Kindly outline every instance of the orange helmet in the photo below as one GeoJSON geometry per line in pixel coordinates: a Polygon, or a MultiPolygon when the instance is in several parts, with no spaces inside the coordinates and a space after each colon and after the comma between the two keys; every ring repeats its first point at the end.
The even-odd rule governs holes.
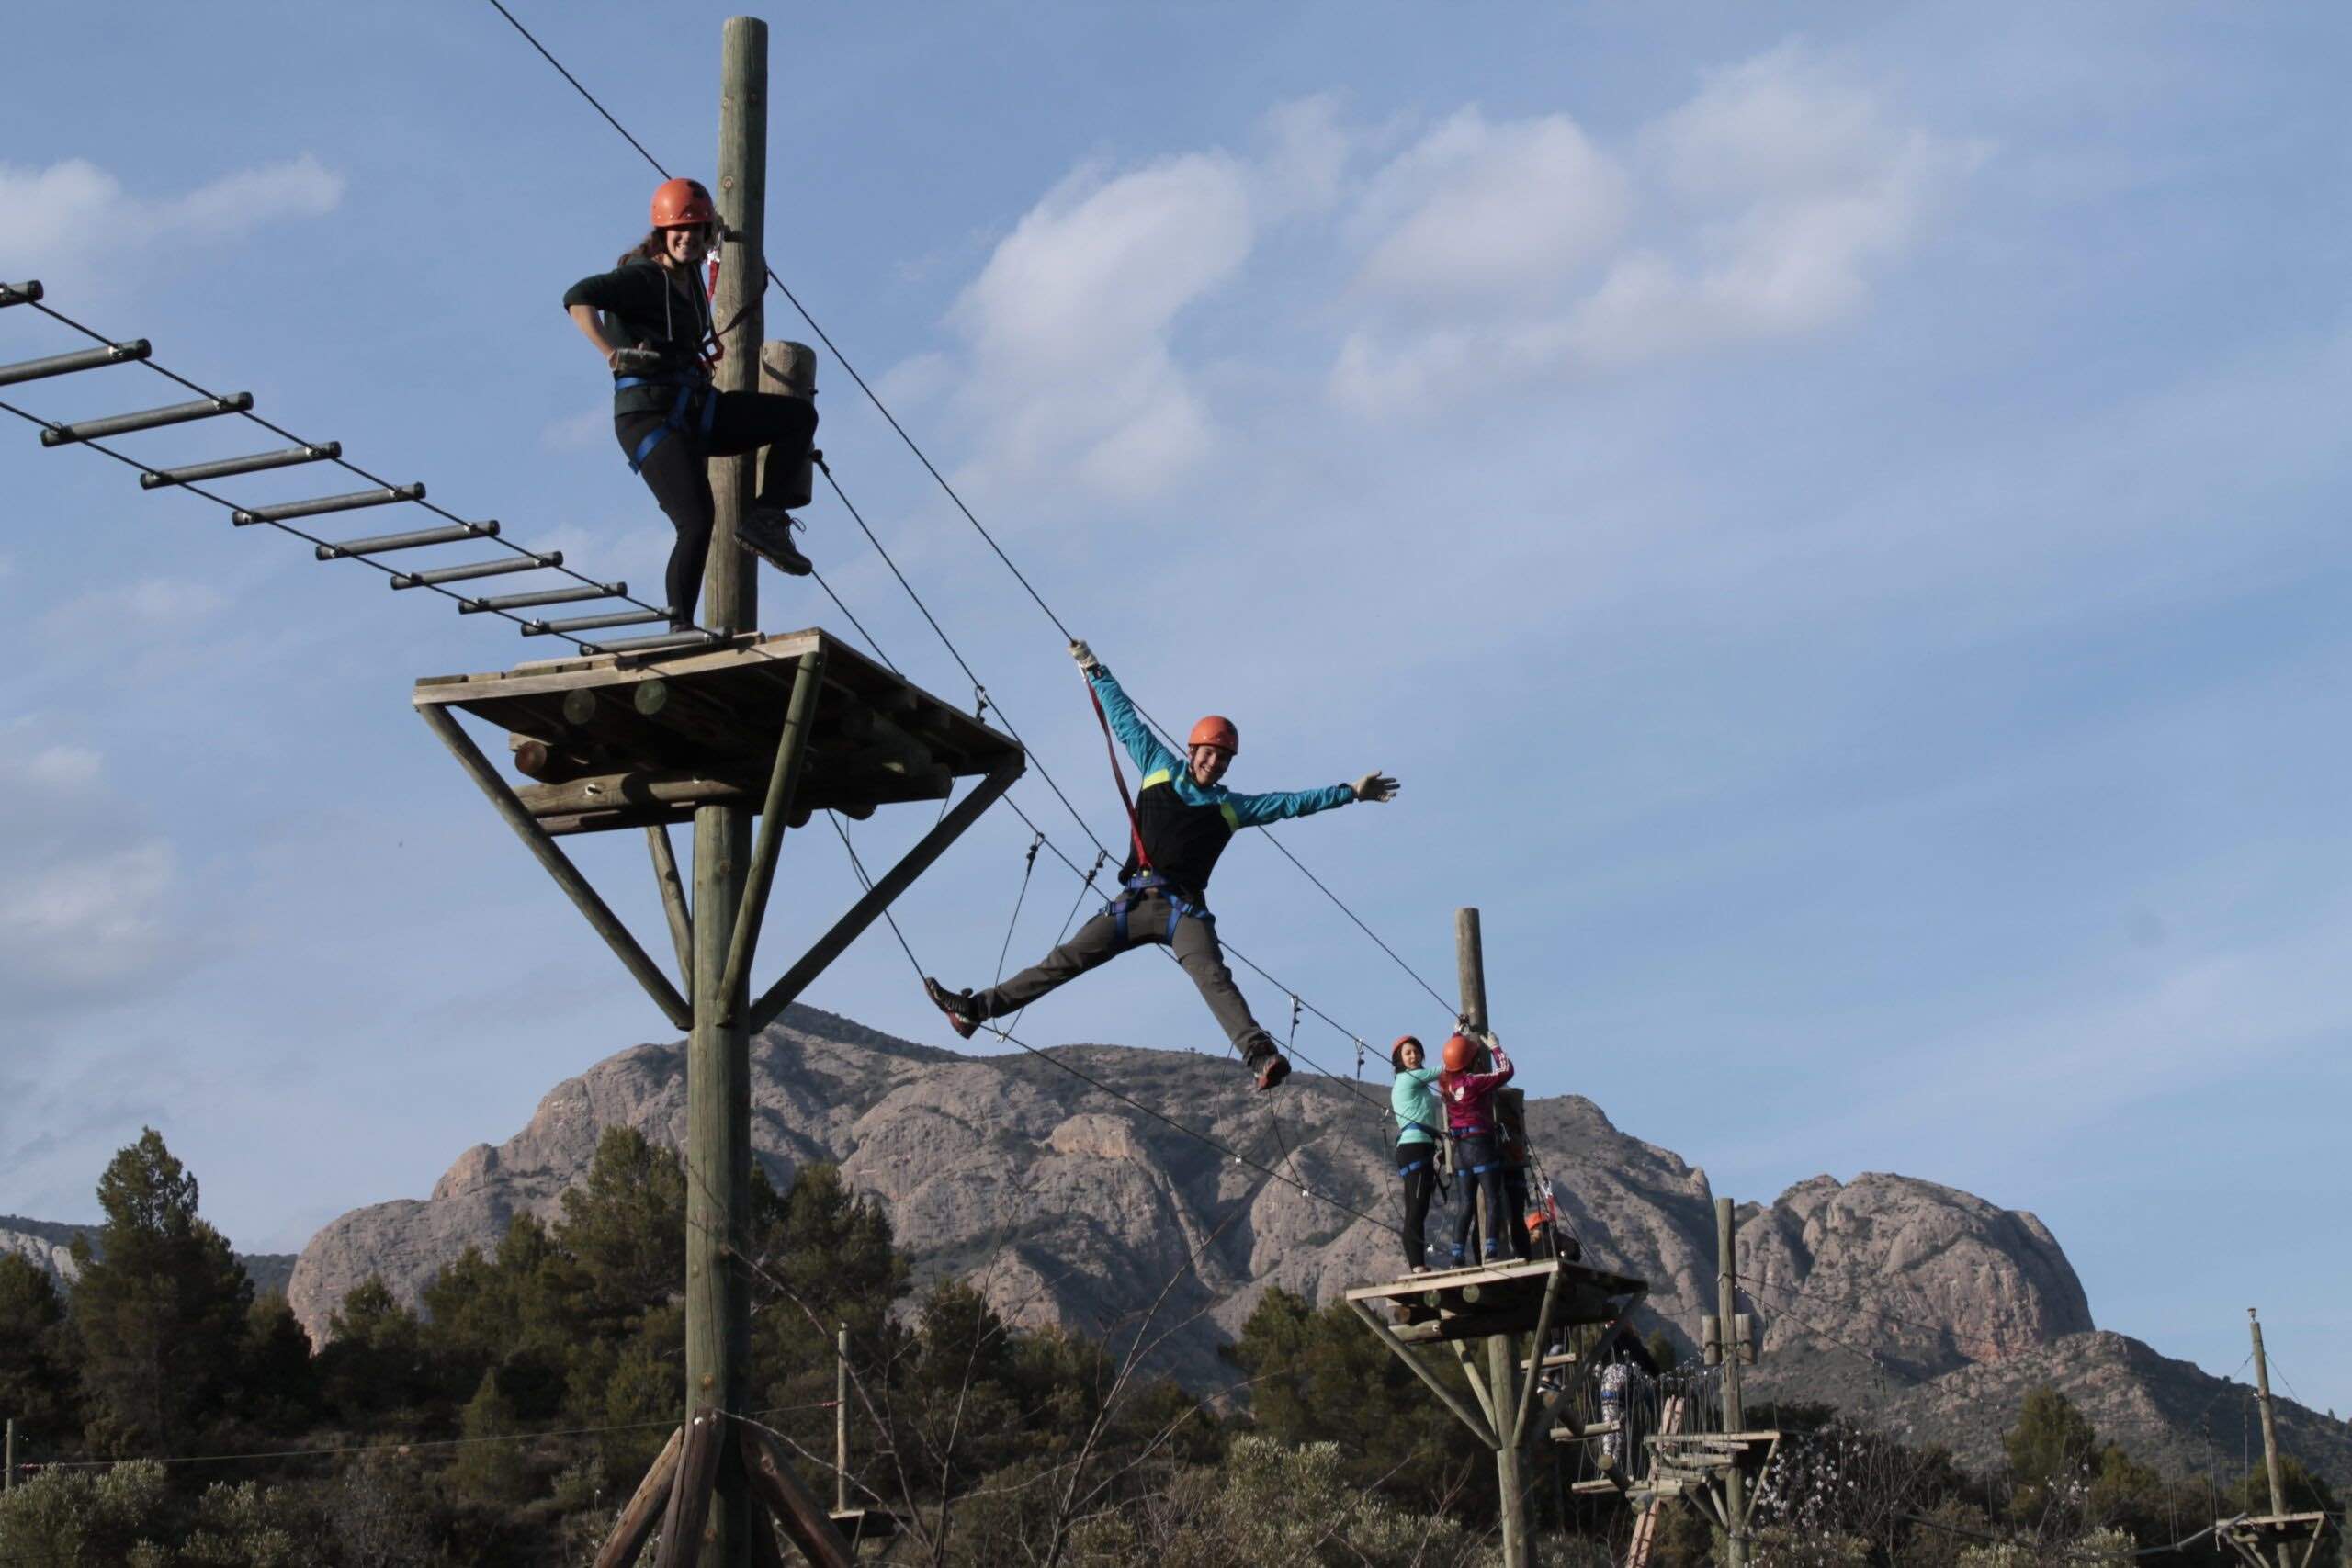
{"type": "Polygon", "coordinates": [[[1442,1047],[1442,1059],[1446,1072],[1458,1073],[1468,1071],[1477,1058],[1480,1048],[1477,1043],[1464,1033],[1456,1032],[1449,1037],[1442,1047]]]}
{"type": "Polygon", "coordinates": [[[662,184],[653,194],[650,205],[650,226],[659,229],[718,224],[718,217],[708,190],[698,181],[676,177],[662,184]]]}
{"type": "Polygon", "coordinates": [[[1404,1047],[1408,1044],[1419,1047],[1421,1043],[1418,1037],[1408,1033],[1399,1037],[1393,1046],[1390,1055],[1392,1068],[1401,1072],[1404,1066],[1402,1054],[1404,1047]]]}
{"type": "Polygon", "coordinates": [[[1221,716],[1212,715],[1202,717],[1192,728],[1187,747],[1207,746],[1223,750],[1229,754],[1238,754],[1238,729],[1230,720],[1221,716]]]}

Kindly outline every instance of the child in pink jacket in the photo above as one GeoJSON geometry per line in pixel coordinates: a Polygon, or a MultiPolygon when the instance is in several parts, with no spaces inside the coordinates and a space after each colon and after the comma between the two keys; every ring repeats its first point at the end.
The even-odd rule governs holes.
{"type": "Polygon", "coordinates": [[[1434,1084],[1446,1113],[1455,1171],[1464,1177],[1462,1209],[1456,1219],[1453,1260],[1457,1268],[1465,1265],[1469,1233],[1478,1223],[1478,1205],[1482,1195],[1490,1222],[1482,1228],[1484,1262],[1498,1262],[1513,1255],[1506,1239],[1517,1234],[1507,1219],[1503,1166],[1493,1108],[1494,1092],[1511,1079],[1515,1069],[1498,1042],[1487,1041],[1495,1070],[1482,1073],[1469,1070],[1476,1059],[1481,1043],[1458,1032],[1446,1041],[1443,1055],[1445,1068],[1434,1084]]]}

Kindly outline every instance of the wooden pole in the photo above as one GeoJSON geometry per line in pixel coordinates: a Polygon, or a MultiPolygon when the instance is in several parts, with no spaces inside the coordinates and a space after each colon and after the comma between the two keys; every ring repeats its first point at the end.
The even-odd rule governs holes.
{"type": "Polygon", "coordinates": [[[835,1410],[836,1464],[835,1513],[845,1514],[849,1510],[848,1489],[849,1443],[848,1408],[849,1336],[845,1324],[837,1328],[835,1410]]]}
{"type": "MultiPolygon", "coordinates": [[[[756,392],[763,336],[764,257],[764,186],[768,88],[767,27],[759,17],[735,16],[723,24],[720,117],[716,204],[723,224],[735,237],[722,247],[718,288],[711,306],[725,351],[713,378],[720,392],[756,392]]],[[[710,479],[716,508],[704,595],[707,625],[726,634],[755,629],[758,620],[755,563],[737,546],[738,525],[755,491],[757,457],[749,454],[710,461],[710,479]]]]}
{"type": "Polygon", "coordinates": [[[652,863],[677,957],[681,983],[691,987],[694,969],[693,951],[694,943],[692,916],[687,905],[685,889],[666,824],[650,824],[646,829],[652,863]]]}
{"type": "MultiPolygon", "coordinates": [[[[1516,1335],[1502,1334],[1487,1337],[1487,1388],[1496,1425],[1496,1455],[1503,1541],[1502,1568],[1532,1568],[1532,1554],[1521,1465],[1522,1451],[1515,1418],[1521,1403],[1516,1386],[1520,1351],[1516,1335]]],[[[1464,907],[1456,913],[1457,961],[1462,1018],[1466,1028],[1476,1034],[1490,1030],[1485,978],[1479,910],[1464,907]]],[[[1501,1234],[1501,1216],[1487,1213],[1481,1192],[1481,1247],[1491,1247],[1501,1234]]]]}
{"type": "MultiPolygon", "coordinates": [[[[1725,1432],[1744,1430],[1737,1343],[1736,1337],[1737,1292],[1736,1268],[1735,1207],[1732,1198],[1715,1199],[1716,1232],[1719,1256],[1717,1336],[1723,1368],[1722,1409],[1725,1432]]],[[[1747,1556],[1743,1475],[1736,1465],[1725,1472],[1726,1568],[1744,1568],[1747,1556]]]]}
{"type": "Polygon", "coordinates": [[[814,716],[823,664],[822,651],[812,651],[800,658],[761,815],[759,831],[722,973],[719,1003],[725,1020],[731,1022],[742,1016],[746,976],[757,942],[790,808],[793,801],[814,716]]]}
{"type": "Polygon", "coordinates": [[[617,1519],[594,1562],[594,1568],[634,1568],[644,1544],[666,1513],[684,1440],[684,1427],[674,1430],[617,1519]]]}
{"type": "MultiPolygon", "coordinates": [[[[748,1409],[749,1282],[735,1258],[749,1204],[751,1152],[749,1036],[741,1010],[729,1006],[724,981],[750,866],[752,812],[746,804],[724,803],[696,807],[694,852],[694,1027],[687,1048],[686,1404],[740,1416],[748,1409]]],[[[767,26],[756,17],[735,17],[724,23],[717,204],[722,222],[736,237],[723,247],[719,288],[713,307],[725,350],[717,378],[720,390],[743,391],[754,387],[762,324],[767,68],[767,26]]],[[[728,634],[756,627],[756,593],[751,561],[736,546],[736,526],[752,489],[754,457],[714,459],[710,477],[718,509],[703,596],[705,624],[728,634]]],[[[718,1465],[702,1568],[751,1568],[752,1519],[743,1464],[718,1465]]]]}
{"type": "Polygon", "coordinates": [[[2257,1377],[2258,1404],[2273,1516],[2284,1516],[2287,1511],[2280,1461],[2278,1447],[2274,1414],[2262,1333],[2256,1309],[2249,1307],[2248,1312],[2254,1358],[2257,1377]]]}
{"type": "Polygon", "coordinates": [[[5,1469],[0,1469],[0,1492],[13,1491],[16,1477],[17,1424],[13,1416],[6,1421],[5,1459],[5,1469]]]}

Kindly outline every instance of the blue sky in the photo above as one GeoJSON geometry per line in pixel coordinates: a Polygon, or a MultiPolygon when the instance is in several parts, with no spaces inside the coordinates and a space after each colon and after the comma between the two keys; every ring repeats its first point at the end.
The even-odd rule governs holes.
{"type": "MultiPolygon", "coordinates": [[[[769,256],[1063,614],[1162,717],[1228,711],[1246,737],[1237,787],[1297,787],[1388,768],[1405,796],[1294,827],[1286,841],[1432,980],[1450,975],[1453,908],[1483,907],[1496,1019],[1538,1092],[1577,1091],[1753,1199],[1816,1173],[1898,1169],[2040,1213],[2079,1267],[2099,1323],[2229,1371],[2251,1302],[2306,1402],[2352,1408],[2338,1127],[2346,1093],[2346,18],[2328,9],[2234,14],[1983,5],[1800,7],[836,7],[775,21],[769,256]]],[[[288,1250],[347,1206],[424,1191],[466,1145],[509,1136],[555,1080],[665,1029],[406,710],[410,682],[544,651],[252,530],[18,427],[0,468],[0,795],[20,826],[0,850],[0,1211],[86,1218],[97,1168],[143,1122],[163,1128],[241,1246],[288,1250]]],[[[651,174],[487,6],[91,6],[20,17],[0,78],[0,277],[41,276],[57,304],[393,479],[650,589],[668,532],[605,433],[601,376],[557,299],[636,238],[651,174]]],[[[1097,834],[1121,827],[1084,698],[1049,626],[828,361],[822,442],[846,486],[1097,834]]],[[[708,173],[721,8],[522,6],[518,13],[674,169],[708,173]]],[[[1240,844],[1217,877],[1228,938],[1366,1039],[1442,1027],[1440,1010],[1266,846],[1240,844]]],[[[905,901],[908,939],[952,983],[985,981],[1012,908],[1027,833],[999,811],[905,901]]],[[[1165,964],[1131,963],[1035,1009],[1025,1036],[1218,1049],[1195,998],[1165,964]]],[[[806,547],[892,656],[944,695],[965,684],[838,505],[822,502],[806,547]]],[[[841,962],[808,999],[917,1039],[941,1038],[886,933],[841,962]]],[[[771,958],[851,897],[839,847],[821,831],[788,847],[771,958]]],[[[62,419],[176,400],[160,379],[126,367],[11,391],[9,401],[62,419]]],[[[660,933],[636,840],[582,849],[642,931],[660,933]]],[[[1012,942],[1014,963],[1047,944],[1076,883],[1044,862],[1012,942]]],[[[764,624],[845,627],[807,588],[767,578],[764,624]]],[[[243,438],[204,426],[141,438],[151,461],[223,454],[243,438]]],[[[74,347],[51,323],[0,312],[0,359],[74,347]]],[[[1034,775],[1015,795],[1075,854],[1082,836],[1034,775]]],[[[857,829],[870,859],[922,831],[922,812],[857,829]]],[[[1310,1017],[1298,1044],[1346,1073],[1353,1046],[1310,1017]]],[[[301,475],[245,481],[240,500],[299,493],[301,475]]],[[[808,335],[773,294],[769,335],[808,335]]],[[[1279,1031],[1287,998],[1249,981],[1279,1031]]]]}

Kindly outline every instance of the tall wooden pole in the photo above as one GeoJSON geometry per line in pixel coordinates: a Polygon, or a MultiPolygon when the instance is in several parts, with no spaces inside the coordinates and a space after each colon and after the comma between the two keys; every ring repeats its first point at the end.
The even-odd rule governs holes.
{"type": "Polygon", "coordinates": [[[5,1469],[0,1469],[0,1475],[5,1475],[5,1481],[0,1481],[0,1491],[13,1491],[16,1475],[17,1423],[14,1417],[8,1417],[6,1423],[5,1451],[5,1469]]]}
{"type": "MultiPolygon", "coordinates": [[[[750,1207],[749,1032],[741,998],[722,997],[723,982],[750,863],[752,812],[740,805],[717,805],[697,809],[694,852],[694,1021],[688,1051],[685,1411],[710,1406],[734,1416],[748,1409],[749,1286],[733,1254],[745,1243],[741,1224],[750,1207]]],[[[723,391],[754,387],[763,329],[764,179],[768,28],[756,17],[736,17],[723,24],[720,128],[716,202],[723,224],[738,237],[724,245],[714,317],[727,331],[717,380],[723,391]]],[[[756,628],[756,596],[752,563],[735,545],[736,526],[752,490],[752,457],[713,460],[711,479],[718,510],[703,591],[705,623],[726,633],[756,628]]],[[[753,1521],[742,1463],[722,1463],[704,1536],[703,1568],[750,1568],[753,1521]]],[[[730,1419],[722,1439],[737,1446],[741,1428],[730,1419]]]]}
{"type": "Polygon", "coordinates": [[[2254,1359],[2257,1375],[2258,1404],[2273,1516],[2283,1516],[2287,1511],[2280,1461],[2277,1440],[2274,1413],[2262,1333],[2256,1309],[2248,1308],[2254,1359]]]}
{"type": "MultiPolygon", "coordinates": [[[[1518,1407],[1519,1347],[1516,1336],[1505,1334],[1487,1337],[1488,1391],[1495,1413],[1496,1451],[1503,1549],[1503,1568],[1532,1568],[1533,1560],[1521,1466],[1521,1450],[1511,1427],[1510,1416],[1518,1407]]],[[[1483,950],[1479,911],[1473,907],[1456,910],[1457,960],[1462,1021],[1474,1034],[1490,1031],[1483,963],[1483,950]]],[[[1482,1212],[1481,1243],[1489,1247],[1502,1233],[1503,1217],[1482,1212]]]]}
{"type": "MultiPolygon", "coordinates": [[[[1716,1235],[1719,1253],[1717,1336],[1723,1368],[1722,1409],[1725,1432],[1744,1430],[1740,1384],[1739,1348],[1736,1323],[1737,1289],[1736,1269],[1735,1206],[1732,1198],[1721,1197],[1715,1200],[1716,1235]]],[[[1743,1475],[1736,1465],[1725,1472],[1725,1511],[1729,1528],[1726,1554],[1727,1568],[1744,1568],[1747,1558],[1743,1475]]]]}

